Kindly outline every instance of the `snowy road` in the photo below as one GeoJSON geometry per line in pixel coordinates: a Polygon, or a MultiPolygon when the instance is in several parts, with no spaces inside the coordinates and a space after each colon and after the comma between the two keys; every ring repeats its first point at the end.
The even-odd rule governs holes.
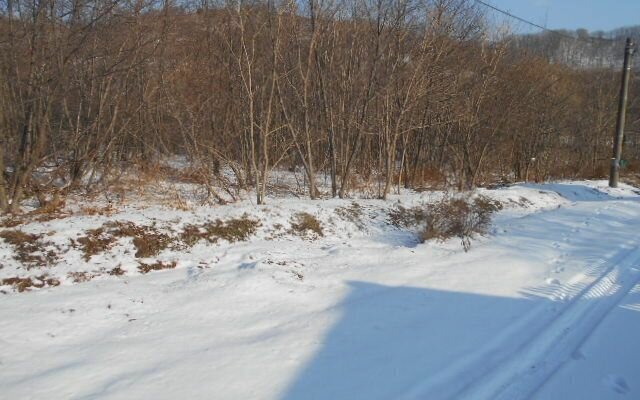
{"type": "MultiPolygon", "coordinates": [[[[604,182],[564,184],[506,188],[489,193],[499,199],[526,197],[533,205],[527,209],[507,209],[497,216],[493,235],[475,242],[470,252],[464,253],[457,243],[417,244],[410,233],[382,229],[373,217],[364,235],[348,224],[338,225],[336,233],[315,241],[254,239],[243,244],[194,247],[177,269],[144,275],[105,279],[26,293],[0,296],[0,399],[282,399],[640,399],[640,197],[630,188],[609,191],[604,182]],[[216,258],[214,267],[201,270],[187,261],[194,256],[216,258]]],[[[339,203],[306,202],[307,209],[326,207],[320,214],[339,203]]],[[[378,201],[361,202],[373,215],[381,206],[378,201]]],[[[294,206],[284,201],[273,208],[276,214],[294,206]]],[[[402,197],[404,203],[421,200],[402,197]]]]}

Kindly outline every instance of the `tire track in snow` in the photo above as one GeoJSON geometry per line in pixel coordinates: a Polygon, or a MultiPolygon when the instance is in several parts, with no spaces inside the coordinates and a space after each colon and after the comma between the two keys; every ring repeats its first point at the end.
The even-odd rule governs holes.
{"type": "Polygon", "coordinates": [[[538,389],[560,367],[573,356],[575,352],[605,317],[640,280],[639,270],[633,268],[640,259],[640,248],[634,246],[600,262],[592,271],[600,271],[598,277],[588,283],[582,283],[590,276],[581,273],[572,279],[571,285],[563,287],[552,297],[559,299],[569,297],[566,301],[556,301],[540,305],[508,327],[479,350],[427,380],[416,385],[401,395],[401,399],[450,398],[471,399],[503,399],[507,400],[526,399],[538,389]]]}
{"type": "Polygon", "coordinates": [[[607,272],[595,281],[566,308],[557,317],[546,329],[532,338],[527,344],[477,382],[460,394],[461,398],[508,400],[527,399],[537,391],[576,352],[609,313],[633,288],[640,280],[640,272],[636,267],[640,259],[640,247],[627,252],[620,262],[611,266],[607,272]]]}

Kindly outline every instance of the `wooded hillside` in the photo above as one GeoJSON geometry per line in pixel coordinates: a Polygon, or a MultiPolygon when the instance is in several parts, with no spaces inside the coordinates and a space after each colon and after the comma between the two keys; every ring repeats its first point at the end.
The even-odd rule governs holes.
{"type": "MultiPolygon", "coordinates": [[[[215,200],[218,190],[255,189],[258,202],[263,203],[270,173],[275,168],[302,169],[311,199],[321,196],[315,182],[322,173],[331,178],[331,195],[343,197],[365,184],[375,184],[381,197],[386,197],[396,185],[413,188],[448,186],[464,189],[493,183],[568,177],[603,177],[608,171],[615,121],[620,75],[616,62],[577,66],[523,44],[526,38],[507,34],[488,23],[484,10],[469,0],[334,0],[221,2],[202,0],[198,2],[105,0],[1,0],[0,9],[0,172],[0,210],[16,212],[25,197],[37,196],[43,206],[52,194],[107,186],[129,167],[146,168],[176,154],[189,159],[215,200]]],[[[633,77],[624,157],[634,169],[640,156],[638,80],[633,77]]],[[[587,59],[579,42],[564,41],[563,52],[587,59]]],[[[539,35],[540,46],[554,37],[539,35]]]]}

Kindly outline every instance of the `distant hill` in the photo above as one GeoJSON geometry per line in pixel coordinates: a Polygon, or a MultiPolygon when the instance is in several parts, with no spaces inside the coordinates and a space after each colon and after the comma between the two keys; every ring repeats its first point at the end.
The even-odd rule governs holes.
{"type": "MultiPolygon", "coordinates": [[[[590,32],[585,29],[555,31],[561,34],[550,32],[516,35],[512,37],[512,45],[517,49],[542,56],[555,63],[560,63],[582,68],[616,68],[621,67],[623,58],[626,37],[633,37],[637,49],[640,42],[640,25],[636,26],[624,27],[605,32],[601,31],[590,32]]],[[[640,69],[640,61],[635,57],[634,69],[640,69]]]]}

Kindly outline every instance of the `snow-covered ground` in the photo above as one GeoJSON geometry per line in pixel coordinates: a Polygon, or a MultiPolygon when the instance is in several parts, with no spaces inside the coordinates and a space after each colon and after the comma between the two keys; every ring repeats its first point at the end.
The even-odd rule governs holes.
{"type": "Polygon", "coordinates": [[[0,233],[15,229],[38,236],[37,245],[53,252],[49,266],[29,268],[15,260],[16,246],[0,242],[0,279],[34,277],[44,276],[55,284],[18,293],[9,286],[0,286],[0,399],[434,399],[640,399],[640,195],[633,188],[607,189],[605,181],[516,186],[480,192],[505,203],[505,209],[496,215],[490,235],[474,241],[470,252],[464,252],[458,241],[420,244],[413,231],[389,225],[388,210],[401,204],[406,207],[432,202],[437,193],[406,193],[388,200],[330,200],[270,199],[268,206],[256,207],[248,201],[220,207],[196,207],[181,211],[153,205],[134,204],[102,215],[77,215],[0,229],[0,233]],[[85,258],[79,238],[111,221],[129,221],[167,236],[218,218],[224,221],[234,218],[257,220],[261,226],[246,240],[237,242],[200,240],[192,247],[176,244],[147,259],[136,257],[131,237],[121,236],[104,251],[85,258]],[[298,237],[290,231],[292,214],[309,212],[322,223],[324,236],[298,237]],[[176,267],[142,274],[139,265],[158,261],[176,267]],[[121,275],[108,273],[116,267],[121,275]]]}

